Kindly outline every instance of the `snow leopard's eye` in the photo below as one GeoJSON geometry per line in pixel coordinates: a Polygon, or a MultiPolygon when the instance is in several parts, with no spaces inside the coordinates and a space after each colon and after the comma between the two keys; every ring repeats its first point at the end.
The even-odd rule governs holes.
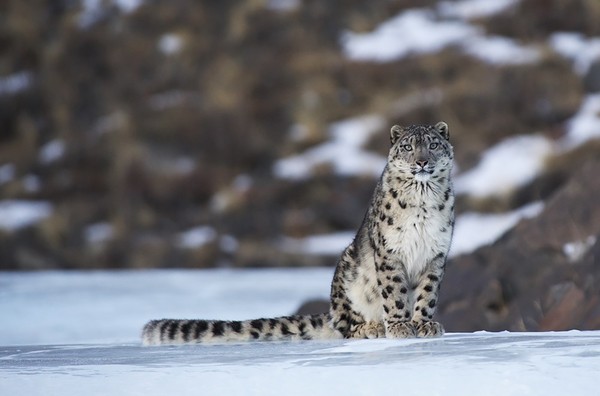
{"type": "Polygon", "coordinates": [[[412,147],[410,144],[407,144],[403,146],[403,149],[407,151],[412,151],[413,148],[412,147]]]}
{"type": "Polygon", "coordinates": [[[429,146],[429,149],[433,150],[437,148],[439,144],[434,142],[435,143],[431,143],[429,146]]]}

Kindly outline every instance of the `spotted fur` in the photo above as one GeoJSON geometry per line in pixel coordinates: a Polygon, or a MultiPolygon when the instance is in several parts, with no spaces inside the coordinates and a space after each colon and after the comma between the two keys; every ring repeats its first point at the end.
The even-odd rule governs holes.
{"type": "Polygon", "coordinates": [[[351,338],[380,338],[433,337],[442,335],[444,330],[441,324],[432,320],[438,303],[438,293],[443,276],[454,225],[454,196],[450,177],[453,160],[453,149],[449,142],[449,130],[447,124],[441,122],[435,125],[401,127],[396,125],[391,128],[391,147],[386,165],[362,224],[354,240],[343,252],[336,268],[331,287],[330,310],[326,314],[240,321],[174,320],[167,319],[150,321],[144,328],[142,338],[145,345],[234,341],[351,338]]]}

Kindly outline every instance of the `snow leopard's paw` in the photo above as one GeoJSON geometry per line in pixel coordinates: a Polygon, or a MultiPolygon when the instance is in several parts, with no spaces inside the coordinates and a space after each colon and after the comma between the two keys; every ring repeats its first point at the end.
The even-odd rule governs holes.
{"type": "Polygon", "coordinates": [[[413,323],[404,321],[405,322],[388,322],[386,330],[386,338],[411,338],[416,336],[416,330],[413,323]]]}
{"type": "Polygon", "coordinates": [[[443,327],[439,322],[431,321],[425,321],[413,323],[416,333],[417,337],[439,337],[443,335],[445,331],[443,327]]]}
{"type": "Polygon", "coordinates": [[[371,321],[369,322],[361,323],[352,326],[350,332],[350,338],[367,338],[371,339],[376,338],[384,338],[386,334],[384,329],[383,323],[371,321]]]}

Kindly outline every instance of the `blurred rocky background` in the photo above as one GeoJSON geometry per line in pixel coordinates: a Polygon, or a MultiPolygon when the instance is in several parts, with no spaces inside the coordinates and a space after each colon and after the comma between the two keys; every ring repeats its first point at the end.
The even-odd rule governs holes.
{"type": "Polygon", "coordinates": [[[142,0],[7,0],[0,3],[0,270],[331,266],[360,223],[387,152],[390,125],[448,122],[456,154],[457,234],[444,285],[439,317],[450,331],[600,328],[600,83],[600,2],[596,0],[328,1],[307,0],[165,1],[142,0]]]}

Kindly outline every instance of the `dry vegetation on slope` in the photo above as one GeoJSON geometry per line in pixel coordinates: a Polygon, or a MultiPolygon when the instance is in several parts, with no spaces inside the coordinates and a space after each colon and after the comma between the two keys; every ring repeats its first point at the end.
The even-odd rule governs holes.
{"type": "MultiPolygon", "coordinates": [[[[340,2],[301,1],[296,9],[277,11],[258,0],[199,2],[181,0],[168,2],[145,1],[128,13],[110,1],[88,18],[79,2],[38,0],[25,2],[13,0],[0,4],[0,76],[24,75],[24,88],[0,94],[0,166],[10,164],[15,175],[0,185],[2,199],[49,201],[53,206],[52,214],[41,222],[15,231],[0,230],[0,269],[171,267],[333,265],[333,258],[292,254],[281,250],[277,242],[282,234],[295,237],[357,228],[375,181],[372,177],[340,177],[324,166],[308,181],[286,181],[273,177],[273,161],[325,141],[331,122],[364,114],[379,114],[389,123],[427,123],[442,119],[451,124],[458,166],[463,171],[477,164],[483,150],[511,135],[538,133],[556,140],[565,134],[565,122],[576,113],[593,77],[576,75],[570,61],[553,52],[548,43],[550,33],[569,29],[590,37],[599,34],[600,12],[595,0],[553,1],[523,0],[502,13],[473,22],[489,33],[510,37],[538,47],[543,55],[537,63],[491,66],[451,46],[433,54],[416,55],[389,62],[350,61],[343,53],[340,40],[344,31],[367,32],[397,13],[410,8],[436,6],[436,1],[340,2]],[[199,225],[212,227],[203,244],[191,249],[179,244],[181,233],[199,225]],[[62,154],[49,159],[40,153],[58,142],[62,154]],[[93,237],[98,227],[111,230],[103,236],[93,237]],[[291,131],[301,125],[302,133],[291,140],[291,131]]],[[[597,146],[590,144],[573,155],[561,155],[536,181],[511,195],[481,200],[461,196],[459,210],[502,211],[553,195],[587,159],[597,155],[597,146]]],[[[384,155],[388,145],[386,126],[369,141],[368,148],[384,155]]]]}

